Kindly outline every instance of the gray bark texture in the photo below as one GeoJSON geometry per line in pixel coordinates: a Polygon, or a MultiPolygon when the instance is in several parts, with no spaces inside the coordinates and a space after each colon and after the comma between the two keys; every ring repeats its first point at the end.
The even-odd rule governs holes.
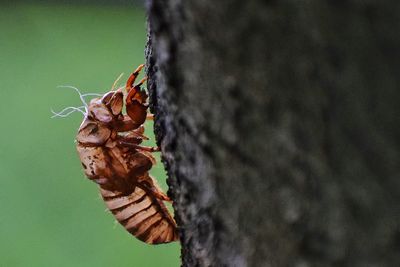
{"type": "Polygon", "coordinates": [[[175,217],[180,228],[183,266],[353,266],[400,266],[400,1],[360,0],[303,1],[219,0],[148,0],[149,40],[146,50],[151,108],[155,115],[155,130],[168,174],[169,194],[174,201],[175,217]]]}

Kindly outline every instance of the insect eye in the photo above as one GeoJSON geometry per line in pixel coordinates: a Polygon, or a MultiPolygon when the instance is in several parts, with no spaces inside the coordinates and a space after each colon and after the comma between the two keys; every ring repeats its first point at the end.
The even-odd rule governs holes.
{"type": "Polygon", "coordinates": [[[101,102],[104,104],[108,104],[110,101],[114,93],[114,91],[113,93],[112,91],[107,93],[102,97],[101,102]]]}
{"type": "Polygon", "coordinates": [[[95,119],[96,118],[99,121],[107,123],[112,121],[113,119],[113,117],[109,110],[104,106],[98,106],[92,108],[91,113],[95,119]]]}
{"type": "Polygon", "coordinates": [[[111,98],[107,105],[108,107],[115,116],[121,113],[122,112],[123,102],[123,93],[120,91],[116,91],[111,98]]]}

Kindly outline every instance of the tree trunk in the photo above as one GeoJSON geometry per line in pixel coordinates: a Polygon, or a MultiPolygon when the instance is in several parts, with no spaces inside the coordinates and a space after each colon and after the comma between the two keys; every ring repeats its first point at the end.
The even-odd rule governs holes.
{"type": "Polygon", "coordinates": [[[400,266],[400,14],[400,1],[260,1],[210,1],[148,0],[149,38],[147,57],[151,107],[155,115],[155,130],[168,174],[169,193],[174,201],[175,216],[180,228],[183,266],[400,266]]]}

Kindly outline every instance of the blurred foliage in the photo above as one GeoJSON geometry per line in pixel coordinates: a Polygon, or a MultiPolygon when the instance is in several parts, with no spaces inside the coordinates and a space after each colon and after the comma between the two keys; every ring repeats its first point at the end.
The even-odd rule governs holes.
{"type": "MultiPolygon", "coordinates": [[[[58,85],[72,85],[80,88],[82,92],[106,92],[120,73],[124,71],[126,77],[136,66],[144,61],[145,21],[143,10],[137,10],[133,7],[106,6],[36,5],[0,5],[0,95],[2,102],[0,109],[2,126],[0,146],[0,266],[90,266],[145,266],[179,266],[179,243],[156,246],[147,245],[130,236],[120,225],[114,223],[114,219],[110,213],[105,211],[105,206],[99,196],[97,186],[84,177],[75,149],[74,138],[82,118],[81,114],[75,113],[66,118],[51,118],[50,108],[58,111],[68,106],[80,106],[78,95],[73,90],[57,88],[58,85]]],[[[161,179],[160,184],[165,189],[165,175],[160,162],[152,173],[161,179]]],[[[147,127],[149,135],[153,126],[148,123],[147,127]]]]}

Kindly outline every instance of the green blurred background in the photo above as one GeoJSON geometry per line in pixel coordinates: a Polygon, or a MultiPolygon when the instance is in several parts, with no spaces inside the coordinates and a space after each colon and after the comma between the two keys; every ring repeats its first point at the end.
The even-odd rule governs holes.
{"type": "MultiPolygon", "coordinates": [[[[98,193],[97,186],[84,177],[75,149],[74,138],[83,115],[75,113],[66,118],[51,118],[50,108],[58,111],[67,106],[80,106],[78,95],[70,89],[59,89],[57,85],[72,85],[80,88],[82,92],[106,92],[120,73],[125,72],[123,80],[138,65],[144,62],[145,29],[145,18],[143,9],[136,5],[66,4],[34,3],[9,4],[0,3],[0,112],[2,128],[0,136],[0,266],[117,266],[179,266],[179,243],[155,246],[145,244],[132,237],[118,224],[106,209],[98,193]]],[[[160,162],[154,169],[153,173],[160,181],[161,186],[165,189],[165,175],[160,162]]],[[[152,125],[148,124],[148,128],[151,133],[152,125]]]]}

